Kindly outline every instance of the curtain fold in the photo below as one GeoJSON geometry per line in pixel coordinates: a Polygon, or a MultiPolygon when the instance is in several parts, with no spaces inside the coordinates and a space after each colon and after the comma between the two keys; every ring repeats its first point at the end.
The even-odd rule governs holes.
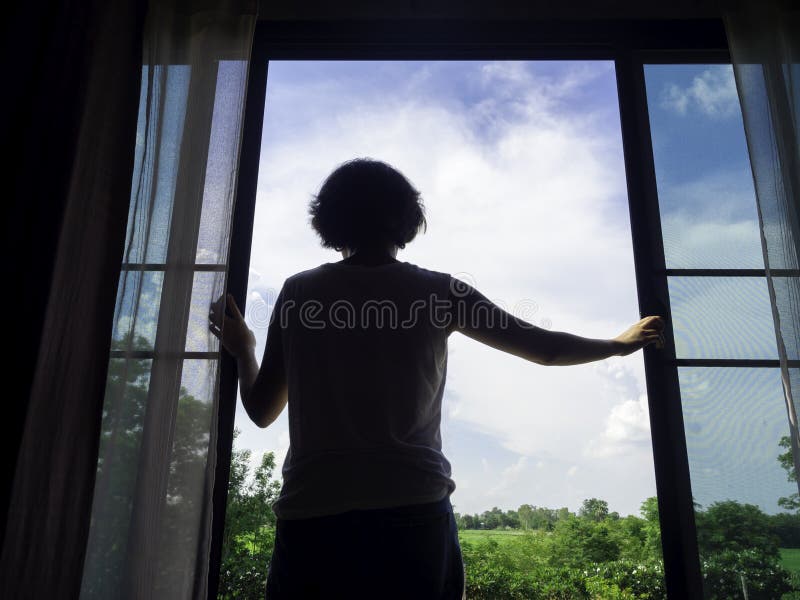
{"type": "MultiPolygon", "coordinates": [[[[8,47],[10,57],[29,69],[21,79],[12,76],[16,111],[8,111],[6,127],[21,144],[12,150],[9,228],[13,228],[8,255],[16,257],[30,271],[17,279],[10,341],[22,334],[23,357],[36,363],[29,374],[28,365],[8,372],[30,386],[23,398],[10,396],[12,419],[27,402],[24,421],[20,419],[19,447],[10,492],[0,568],[0,598],[75,598],[79,592],[96,466],[100,418],[108,356],[115,290],[123,247],[136,124],[136,101],[141,69],[141,38],[145,9],[143,1],[131,0],[118,2],[54,3],[32,9],[45,22],[12,20],[13,27],[21,27],[5,40],[32,36],[39,46],[8,47]],[[25,285],[37,278],[47,278],[47,284],[25,285]],[[48,289],[45,299],[29,296],[48,289]]],[[[27,6],[18,16],[31,18],[27,6]]]]}
{"type": "Polygon", "coordinates": [[[134,166],[129,205],[127,234],[118,287],[102,420],[96,482],[81,598],[205,598],[207,591],[218,406],[219,344],[208,328],[208,308],[225,290],[235,190],[250,55],[258,7],[254,0],[204,1],[151,0],[143,40],[143,62],[134,166]]]}
{"type": "Polygon", "coordinates": [[[793,0],[743,0],[727,4],[724,17],[736,82],[741,105],[757,200],[764,260],[775,328],[795,471],[800,475],[800,434],[797,421],[797,404],[800,400],[800,369],[789,366],[789,361],[800,360],[800,205],[800,141],[797,136],[800,113],[800,7],[793,0]]]}

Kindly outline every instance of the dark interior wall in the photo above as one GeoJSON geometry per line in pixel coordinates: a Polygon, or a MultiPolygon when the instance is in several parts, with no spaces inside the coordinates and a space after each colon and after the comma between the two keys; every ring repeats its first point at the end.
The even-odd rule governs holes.
{"type": "Polygon", "coordinates": [[[349,19],[448,19],[492,20],[517,19],[547,20],[554,19],[704,19],[720,17],[720,0],[469,0],[308,0],[302,1],[280,0],[259,0],[259,18],[263,20],[326,20],[349,19]]]}

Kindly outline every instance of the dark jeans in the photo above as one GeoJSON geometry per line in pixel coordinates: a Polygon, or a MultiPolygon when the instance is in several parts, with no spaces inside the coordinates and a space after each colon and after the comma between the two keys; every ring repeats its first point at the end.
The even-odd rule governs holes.
{"type": "Polygon", "coordinates": [[[384,509],[356,510],[336,515],[294,520],[277,520],[275,545],[269,568],[266,590],[266,600],[344,599],[461,600],[464,595],[464,567],[455,522],[449,496],[438,502],[384,509]]]}

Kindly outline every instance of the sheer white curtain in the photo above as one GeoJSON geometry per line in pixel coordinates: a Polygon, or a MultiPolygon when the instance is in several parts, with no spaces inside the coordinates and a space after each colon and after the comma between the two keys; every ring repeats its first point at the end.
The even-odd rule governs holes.
{"type": "Polygon", "coordinates": [[[219,346],[207,327],[209,303],[224,293],[249,59],[256,20],[257,2],[247,0],[193,2],[171,0],[153,0],[149,6],[143,42],[143,66],[135,158],[125,250],[118,289],[103,414],[97,475],[81,593],[81,598],[205,598],[211,526],[211,505],[215,458],[219,346]]]}
{"type": "Polygon", "coordinates": [[[800,265],[800,139],[797,134],[800,123],[800,5],[794,0],[744,0],[730,3],[725,11],[725,24],[743,116],[758,205],[763,251],[771,300],[796,471],[800,473],[800,439],[798,432],[796,403],[800,400],[800,370],[788,363],[800,359],[800,278],[797,271],[800,265]]]}

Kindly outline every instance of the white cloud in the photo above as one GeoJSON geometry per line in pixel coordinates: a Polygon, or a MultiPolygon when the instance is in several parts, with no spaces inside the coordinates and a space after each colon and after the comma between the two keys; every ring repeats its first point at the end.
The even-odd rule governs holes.
{"type": "Polygon", "coordinates": [[[704,173],[702,177],[674,184],[668,181],[661,182],[659,192],[665,250],[668,266],[676,268],[763,268],[755,198],[751,175],[749,170],[727,168],[704,173]]]}
{"type": "Polygon", "coordinates": [[[604,429],[599,439],[591,441],[586,447],[586,455],[606,458],[629,452],[640,450],[642,446],[649,446],[650,440],[649,413],[646,396],[642,395],[636,400],[625,400],[612,407],[611,411],[606,421],[604,429]]]}
{"type": "Polygon", "coordinates": [[[758,225],[749,220],[742,220],[733,222],[716,220],[710,221],[699,220],[683,213],[669,213],[662,218],[662,224],[666,258],[670,267],[677,268],[762,268],[763,264],[758,225]]]}
{"type": "Polygon", "coordinates": [[[691,85],[684,87],[674,84],[668,86],[662,91],[661,106],[682,115],[686,114],[691,110],[696,110],[707,116],[718,118],[723,118],[735,115],[739,108],[739,102],[733,74],[730,65],[723,65],[710,67],[694,78],[691,85]]]}
{"type": "Polygon", "coordinates": [[[517,482],[527,468],[528,456],[520,456],[516,461],[507,467],[501,472],[499,480],[486,492],[486,496],[497,498],[499,497],[505,499],[511,486],[517,482]]]}

